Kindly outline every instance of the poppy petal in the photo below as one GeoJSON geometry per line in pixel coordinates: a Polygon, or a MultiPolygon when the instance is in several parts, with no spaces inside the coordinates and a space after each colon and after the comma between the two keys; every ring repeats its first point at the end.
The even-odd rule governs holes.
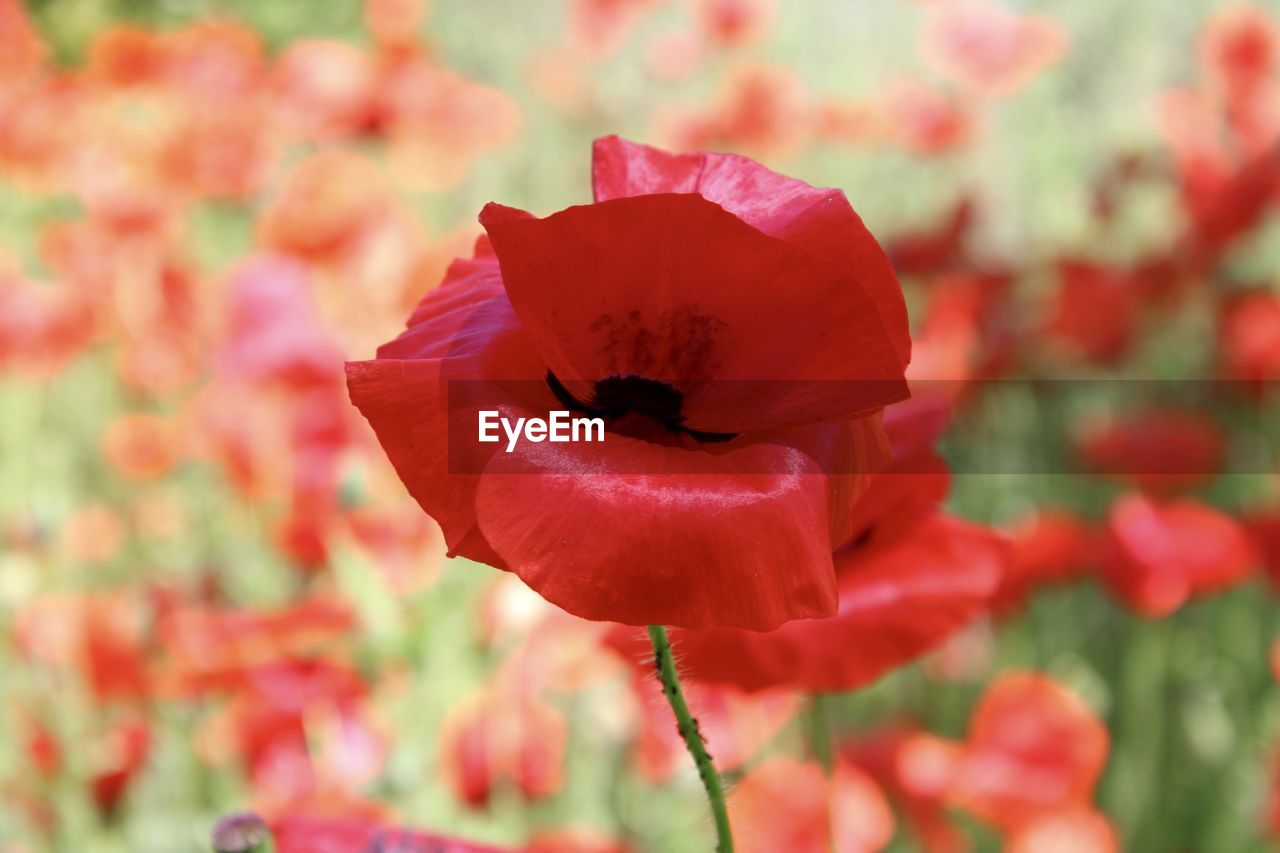
{"type": "Polygon", "coordinates": [[[829,535],[828,478],[817,461],[794,447],[780,444],[734,442],[715,452],[662,445],[609,433],[605,444],[523,442],[510,453],[494,454],[481,480],[475,504],[481,532],[507,564],[542,597],[580,617],[637,625],[662,624],[695,627],[726,625],[767,631],[791,619],[826,616],[836,612],[836,590],[829,535]]]}
{"type": "Polygon", "coordinates": [[[735,684],[750,691],[784,684],[812,692],[841,691],[863,686],[932,649],[983,611],[999,580],[1006,557],[1004,542],[984,529],[942,515],[925,519],[893,541],[850,550],[836,557],[840,602],[836,617],[793,622],[767,635],[724,629],[673,633],[682,662],[699,679],[735,684]]]}
{"type": "MultiPolygon", "coordinates": [[[[451,553],[499,567],[505,567],[475,528],[474,493],[486,458],[499,446],[476,444],[473,419],[464,417],[467,398],[505,399],[513,394],[501,384],[507,380],[524,395],[539,387],[545,370],[527,342],[501,287],[496,260],[480,246],[476,259],[454,262],[442,285],[427,295],[415,311],[404,334],[379,349],[379,359],[346,364],[350,398],[368,420],[403,482],[422,508],[440,524],[451,553]]],[[[545,402],[555,403],[548,390],[545,402]]]]}
{"type": "Polygon", "coordinates": [[[859,416],[908,397],[901,364],[871,300],[853,276],[835,264],[761,232],[699,195],[659,194],[572,207],[542,219],[515,218],[501,206],[490,204],[480,214],[499,259],[507,293],[530,339],[554,374],[578,400],[591,400],[596,380],[637,375],[674,386],[682,394],[681,423],[689,429],[717,433],[742,433],[859,416]]]}
{"type": "Polygon", "coordinates": [[[609,135],[596,140],[593,149],[593,184],[595,201],[658,193],[696,193],[717,204],[765,234],[791,242],[802,249],[831,261],[855,277],[860,287],[870,296],[903,366],[910,362],[911,348],[907,310],[900,285],[884,252],[840,190],[817,187],[775,172],[746,157],[733,154],[709,153],[676,154],[609,135]]]}

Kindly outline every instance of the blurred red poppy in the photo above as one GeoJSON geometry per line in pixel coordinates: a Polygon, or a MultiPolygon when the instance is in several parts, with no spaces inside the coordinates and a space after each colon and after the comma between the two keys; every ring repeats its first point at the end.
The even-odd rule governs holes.
{"type": "Polygon", "coordinates": [[[266,247],[313,262],[335,262],[350,254],[368,228],[388,210],[390,198],[384,174],[367,158],[349,150],[332,148],[301,161],[285,176],[277,194],[263,210],[259,223],[260,239],[266,247]]]}
{"type": "Polygon", "coordinates": [[[881,100],[881,110],[886,131],[890,138],[914,153],[929,156],[942,155],[960,147],[970,139],[974,124],[968,111],[953,98],[922,80],[906,77],[896,80],[885,87],[881,100]]]}
{"type": "Polygon", "coordinates": [[[926,229],[900,234],[887,242],[886,250],[897,272],[903,276],[931,275],[956,269],[962,265],[968,240],[977,219],[977,208],[972,198],[964,197],[957,202],[936,224],[926,229]]]}
{"type": "Polygon", "coordinates": [[[1219,361],[1226,376],[1247,383],[1255,390],[1262,391],[1280,379],[1280,296],[1264,289],[1236,295],[1222,301],[1220,312],[1217,339],[1219,361]]]}
{"type": "Polygon", "coordinates": [[[0,57],[0,88],[9,82],[19,80],[42,67],[46,54],[46,49],[38,33],[27,17],[23,0],[0,0],[0,44],[4,44],[4,50],[0,57]]]}
{"type": "Polygon", "coordinates": [[[1032,590],[1040,585],[1064,582],[1089,573],[1097,566],[1097,537],[1082,520],[1067,511],[1045,508],[1021,520],[1007,531],[1011,545],[1009,562],[993,609],[1005,614],[1021,605],[1032,590]]]}
{"type": "Polygon", "coordinates": [[[1200,55],[1202,64],[1215,83],[1223,87],[1229,100],[1239,101],[1252,95],[1280,69],[1280,26],[1259,6],[1241,4],[1227,7],[1210,18],[1201,36],[1200,55]]]}
{"type": "Polygon", "coordinates": [[[313,598],[302,600],[280,610],[260,611],[248,609],[186,607],[167,613],[159,622],[158,633],[168,658],[167,665],[162,671],[167,689],[186,695],[212,690],[236,688],[244,684],[255,669],[297,658],[350,632],[355,627],[355,618],[350,606],[329,599],[313,598]]]}
{"type": "Polygon", "coordinates": [[[832,537],[884,452],[879,409],[906,396],[903,368],[909,356],[904,304],[888,261],[840,192],[811,187],[734,155],[674,155],[610,137],[596,143],[594,203],[541,219],[493,204],[481,214],[493,247],[481,240],[474,259],[455,263],[442,286],[423,300],[404,335],[380,349],[376,360],[348,364],[350,396],[370,422],[412,495],[441,523],[451,552],[514,571],[547,599],[582,617],[635,624],[730,625],[764,631],[796,617],[830,615],[837,606],[832,537]],[[508,416],[539,416],[564,407],[604,417],[608,430],[602,443],[522,443],[505,453],[476,441],[477,409],[498,407],[508,416]],[[449,404],[449,386],[466,389],[467,405],[449,404]],[[493,403],[474,405],[469,395],[487,395],[493,403]]]}
{"type": "Polygon", "coordinates": [[[429,61],[425,55],[417,54],[400,59],[385,69],[379,86],[377,121],[387,134],[389,166],[401,186],[420,191],[448,189],[460,183],[480,153],[510,141],[519,127],[520,113],[516,102],[502,91],[478,83],[429,61]]]}
{"type": "Polygon", "coordinates": [[[323,39],[301,39],[292,42],[276,61],[272,74],[283,123],[292,133],[305,138],[322,139],[356,133],[368,128],[373,123],[377,88],[377,66],[375,58],[346,41],[323,39]]]}
{"type": "Polygon", "coordinates": [[[712,103],[690,108],[675,108],[658,113],[655,122],[655,135],[673,148],[686,151],[722,148],[748,151],[758,156],[781,156],[795,152],[808,139],[811,123],[808,92],[803,82],[793,71],[777,66],[750,64],[735,68],[712,103]]]}
{"type": "Polygon", "coordinates": [[[884,795],[872,779],[851,763],[839,760],[829,780],[819,765],[776,756],[753,767],[734,788],[729,799],[730,816],[736,829],[737,848],[747,853],[772,853],[783,850],[798,853],[824,853],[833,849],[844,853],[872,853],[887,846],[893,835],[895,820],[884,795]]]}
{"type": "Polygon", "coordinates": [[[1059,61],[1066,51],[1067,39],[1062,25],[1049,16],[1023,16],[983,0],[948,0],[931,4],[922,39],[922,51],[927,62],[939,72],[972,91],[991,96],[1007,94],[1022,86],[1043,69],[1059,61]]]}
{"type": "Polygon", "coordinates": [[[1057,291],[1046,318],[1045,332],[1058,341],[1074,355],[1099,364],[1110,365],[1118,361],[1130,348],[1137,320],[1140,295],[1133,279],[1126,271],[1078,259],[1067,259],[1059,262],[1057,291]]]}
{"type": "Polygon", "coordinates": [[[1221,470],[1225,457],[1226,434],[1211,418],[1195,412],[1170,408],[1154,408],[1135,412],[1092,425],[1077,435],[1077,451],[1093,473],[1122,480],[1140,488],[1156,491],[1174,491],[1187,490],[1213,479],[1221,470]]]}
{"type": "Polygon", "coordinates": [[[415,44],[427,12],[427,0],[365,0],[363,7],[365,24],[374,40],[382,50],[403,50],[415,44]]]}
{"type": "Polygon", "coordinates": [[[713,40],[725,45],[737,45],[742,44],[768,31],[775,11],[775,0],[699,0],[696,5],[699,26],[703,32],[713,40]]]}
{"type": "Polygon", "coordinates": [[[927,300],[919,326],[914,336],[914,359],[908,374],[915,391],[955,399],[958,404],[974,391],[976,381],[999,375],[1007,366],[1013,343],[1010,325],[1002,314],[1012,282],[1012,276],[1004,270],[941,274],[929,282],[927,300]]]}
{"type": "Polygon", "coordinates": [[[440,747],[445,777],[460,800],[474,808],[486,808],[496,786],[510,784],[528,801],[538,800],[555,794],[563,784],[567,724],[559,710],[519,686],[500,684],[498,688],[476,694],[453,708],[440,733],[440,747]]]}
{"type": "Polygon", "coordinates": [[[949,815],[946,797],[961,751],[959,745],[919,730],[915,725],[906,722],[865,733],[841,745],[841,755],[869,774],[889,796],[924,849],[933,853],[959,853],[969,848],[960,826],[949,815]]]}
{"type": "Polygon", "coordinates": [[[52,595],[32,600],[16,614],[12,624],[13,640],[21,652],[46,665],[67,667],[78,671],[94,700],[101,704],[132,704],[151,695],[153,688],[148,657],[147,613],[136,596],[126,592],[52,595]]]}
{"type": "Polygon", "coordinates": [[[55,372],[92,340],[96,332],[90,300],[82,292],[63,286],[42,285],[27,282],[0,269],[0,371],[12,370],[42,375],[55,372]]]}
{"type": "Polygon", "coordinates": [[[156,479],[165,475],[176,464],[180,451],[179,437],[175,423],[164,416],[148,413],[134,413],[118,418],[109,425],[103,437],[104,454],[121,474],[130,479],[143,481],[156,479]]]}
{"type": "Polygon", "coordinates": [[[1110,740],[1105,726],[1079,697],[1048,677],[1029,673],[1006,674],[987,689],[972,717],[950,788],[951,802],[1007,832],[1015,832],[1071,806],[1088,805],[1106,760],[1110,740]]]}
{"type": "Polygon", "coordinates": [[[615,51],[633,28],[645,14],[657,6],[659,0],[574,0],[569,6],[569,14],[566,29],[570,45],[577,50],[597,56],[605,56],[615,51]]]}
{"type": "Polygon", "coordinates": [[[234,379],[245,382],[276,383],[299,392],[336,385],[341,379],[342,352],[318,317],[306,268],[285,256],[265,254],[247,259],[233,274],[228,284],[224,344],[219,354],[219,367],[234,379]]]}
{"type": "Polygon", "coordinates": [[[1118,834],[1105,815],[1087,806],[1077,805],[1036,819],[1019,829],[1009,837],[1005,848],[1006,853],[1077,853],[1082,850],[1091,853],[1115,853],[1121,849],[1118,834]]]}
{"type": "Polygon", "coordinates": [[[1218,591],[1238,583],[1261,566],[1261,557],[1241,524],[1221,511],[1191,499],[1162,501],[1133,493],[1115,501],[1108,516],[1108,533],[1102,556],[1104,577],[1119,599],[1142,615],[1163,618],[1194,597],[1218,591]]]}

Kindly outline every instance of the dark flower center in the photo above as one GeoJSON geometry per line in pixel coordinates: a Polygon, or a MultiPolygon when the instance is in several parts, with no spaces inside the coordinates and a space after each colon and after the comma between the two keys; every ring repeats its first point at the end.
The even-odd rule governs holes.
{"type": "Polygon", "coordinates": [[[718,433],[693,430],[683,426],[683,392],[668,383],[639,375],[609,376],[595,382],[590,403],[583,402],[574,397],[552,372],[548,371],[546,381],[559,402],[568,408],[591,416],[614,420],[633,414],[649,418],[673,432],[686,434],[698,441],[708,443],[727,442],[737,437],[737,433],[718,433]]]}

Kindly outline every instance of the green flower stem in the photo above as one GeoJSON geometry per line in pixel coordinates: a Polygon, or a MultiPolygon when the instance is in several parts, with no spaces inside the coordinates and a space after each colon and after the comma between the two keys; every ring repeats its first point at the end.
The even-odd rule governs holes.
{"type": "Polygon", "coordinates": [[[822,766],[825,772],[829,777],[833,769],[834,760],[830,735],[830,726],[827,697],[819,693],[811,694],[809,708],[805,717],[809,746],[813,756],[822,766]]]}
{"type": "Polygon", "coordinates": [[[722,783],[706,747],[696,719],[691,714],[681,689],[668,635],[664,626],[652,625],[647,629],[654,648],[654,663],[664,694],[676,717],[678,730],[696,765],[707,795],[715,823],[719,853],[732,853],[734,846],[722,783]]]}

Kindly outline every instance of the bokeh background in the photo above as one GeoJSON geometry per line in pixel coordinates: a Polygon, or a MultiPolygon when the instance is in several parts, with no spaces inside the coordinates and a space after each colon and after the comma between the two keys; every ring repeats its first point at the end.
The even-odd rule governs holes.
{"type": "MultiPolygon", "coordinates": [[[[808,790],[814,719],[862,775],[832,810],[859,816],[868,849],[1260,851],[1280,826],[1271,804],[1280,694],[1268,662],[1277,609],[1264,565],[1277,562],[1276,402],[1258,382],[1280,376],[1280,239],[1275,152],[1280,132],[1280,9],[1184,0],[977,3],[958,0],[433,0],[229,1],[0,0],[0,851],[182,851],[207,849],[211,824],[232,811],[407,825],[455,838],[548,850],[703,850],[712,838],[697,780],[659,707],[593,627],[561,615],[502,572],[444,556],[440,534],[404,491],[344,392],[342,359],[370,357],[478,234],[475,213],[491,199],[543,214],[590,199],[590,141],[609,132],[671,148],[735,150],[809,182],[842,188],[897,265],[912,309],[919,388],[956,398],[957,415],[941,446],[957,471],[948,510],[1008,535],[1014,554],[999,604],[929,656],[856,691],[813,702],[786,690],[756,696],[695,684],[732,786],[745,791],[755,769],[795,767],[783,790],[808,790]],[[1005,673],[1034,670],[1050,678],[1107,729],[1105,769],[1068,798],[1062,833],[1033,839],[956,805],[929,777],[929,745],[970,743],[972,711],[1005,673]],[[1115,558],[1129,516],[1114,507],[1176,492],[1204,512],[1139,525],[1139,557],[1115,558]],[[1009,379],[1082,380],[1052,395],[1009,379]],[[1173,394],[1186,379],[1213,380],[1204,396],[1173,394]],[[1099,414],[1132,416],[1100,439],[1099,414]],[[1085,380],[1112,377],[1160,380],[1141,387],[1085,380]],[[1177,482],[1143,480],[1174,462],[1177,482]]],[[[1031,709],[1011,725],[1061,745],[1075,737],[1031,709]]],[[[814,823],[813,806],[774,793],[779,825],[814,823]]],[[[1025,786],[1053,786],[1064,771],[1048,745],[1025,786]]]]}

